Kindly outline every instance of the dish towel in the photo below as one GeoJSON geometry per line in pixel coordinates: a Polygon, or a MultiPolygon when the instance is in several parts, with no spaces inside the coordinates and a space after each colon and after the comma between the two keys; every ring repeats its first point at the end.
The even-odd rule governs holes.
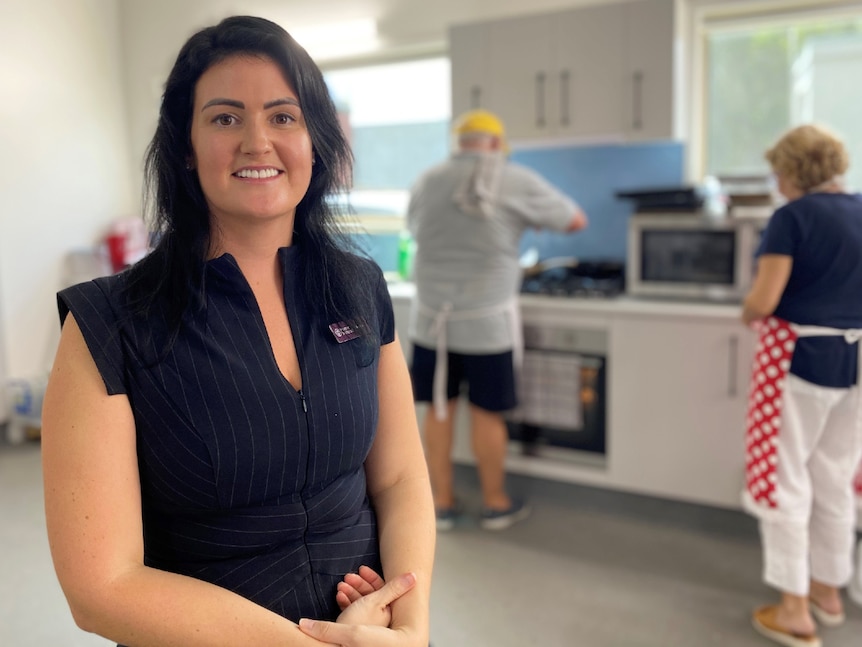
{"type": "Polygon", "coordinates": [[[467,175],[454,194],[452,198],[464,213],[491,220],[494,214],[504,166],[506,162],[505,156],[501,153],[491,152],[478,155],[471,173],[467,175]]]}
{"type": "Polygon", "coordinates": [[[583,417],[581,387],[582,361],[580,355],[570,354],[562,355],[554,352],[533,350],[526,350],[524,354],[523,363],[518,382],[518,407],[507,415],[507,419],[517,422],[566,430],[578,430],[583,428],[583,417]]]}

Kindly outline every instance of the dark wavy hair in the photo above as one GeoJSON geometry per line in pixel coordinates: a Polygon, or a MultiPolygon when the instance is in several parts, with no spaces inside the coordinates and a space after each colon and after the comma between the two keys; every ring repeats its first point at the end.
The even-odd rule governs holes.
{"type": "Polygon", "coordinates": [[[299,243],[305,294],[318,297],[308,301],[315,313],[332,321],[359,319],[370,321],[371,287],[360,265],[367,262],[354,253],[349,237],[339,228],[337,216],[342,215],[327,197],[345,191],[351,182],[353,157],[320,69],[301,46],[279,25],[260,17],[234,16],[194,34],[182,47],[166,82],[157,128],[145,155],[145,209],[152,223],[156,243],[152,252],[129,270],[125,291],[133,313],[146,317],[155,303],[169,324],[170,338],[174,339],[189,308],[203,308],[205,269],[212,233],[207,203],[195,171],[188,166],[193,156],[190,136],[196,85],[201,76],[214,65],[234,56],[254,56],[273,60],[298,95],[316,158],[308,190],[295,209],[294,240],[299,243]]]}

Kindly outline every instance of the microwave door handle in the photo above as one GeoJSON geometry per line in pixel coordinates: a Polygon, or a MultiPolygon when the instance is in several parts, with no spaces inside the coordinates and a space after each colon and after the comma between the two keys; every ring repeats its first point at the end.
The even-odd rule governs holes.
{"type": "Polygon", "coordinates": [[[732,399],[737,397],[738,389],[737,379],[738,353],[738,336],[734,334],[730,336],[729,340],[728,371],[728,397],[732,399]]]}

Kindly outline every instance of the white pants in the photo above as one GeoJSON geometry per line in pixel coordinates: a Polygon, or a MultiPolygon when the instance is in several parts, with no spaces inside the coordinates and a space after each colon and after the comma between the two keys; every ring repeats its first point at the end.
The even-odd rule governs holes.
{"type": "Polygon", "coordinates": [[[852,482],[862,454],[862,426],[859,419],[860,405],[860,386],[843,389],[817,386],[790,374],[787,378],[778,447],[776,494],[778,498],[777,508],[759,516],[764,556],[764,582],[783,592],[803,596],[808,595],[810,578],[834,587],[847,586],[853,572],[853,549],[855,541],[856,505],[852,482]]]}

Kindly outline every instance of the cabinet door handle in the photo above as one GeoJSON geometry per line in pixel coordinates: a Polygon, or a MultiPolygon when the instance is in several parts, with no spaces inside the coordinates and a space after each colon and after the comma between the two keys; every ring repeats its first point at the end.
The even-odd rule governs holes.
{"type": "Polygon", "coordinates": [[[535,79],[536,91],[536,126],[539,128],[544,128],[546,124],[545,105],[545,86],[546,76],[544,72],[538,72],[535,79]]]}
{"type": "Polygon", "coordinates": [[[729,340],[728,385],[728,394],[729,398],[736,398],[738,391],[737,377],[738,369],[738,336],[734,334],[730,336],[729,340]]]}
{"type": "Polygon", "coordinates": [[[471,109],[475,109],[481,107],[481,87],[478,85],[473,85],[470,90],[470,104],[471,109]]]}
{"type": "Polygon", "coordinates": [[[560,71],[560,122],[562,126],[570,126],[570,73],[568,69],[560,71]]]}
{"type": "Polygon", "coordinates": [[[634,130],[640,130],[643,126],[642,116],[643,90],[643,79],[644,75],[642,71],[637,71],[633,73],[633,105],[632,103],[633,113],[632,126],[634,130]]]}

